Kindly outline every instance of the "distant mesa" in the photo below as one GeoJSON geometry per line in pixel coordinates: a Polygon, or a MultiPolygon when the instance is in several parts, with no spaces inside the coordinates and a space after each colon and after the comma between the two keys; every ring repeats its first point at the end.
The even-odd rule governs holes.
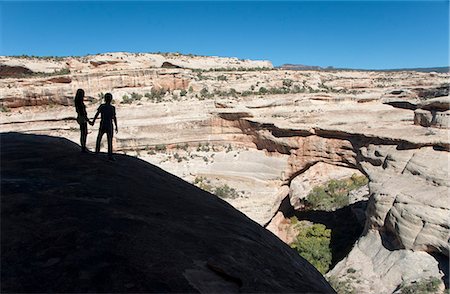
{"type": "Polygon", "coordinates": [[[101,155],[79,153],[79,146],[63,138],[15,133],[2,133],[0,137],[2,143],[1,154],[1,233],[1,254],[2,258],[1,293],[57,292],[163,293],[335,293],[319,272],[282,241],[222,200],[142,160],[124,155],[117,155],[113,164],[101,155]]]}
{"type": "Polygon", "coordinates": [[[284,64],[275,68],[277,68],[284,70],[306,70],[327,71],[334,70],[344,71],[348,70],[349,71],[379,71],[381,72],[386,71],[388,72],[407,71],[426,72],[447,73],[450,71],[450,67],[446,66],[442,67],[418,68],[409,68],[387,69],[368,69],[346,68],[338,68],[331,66],[324,67],[318,66],[314,66],[298,64],[284,64]]]}

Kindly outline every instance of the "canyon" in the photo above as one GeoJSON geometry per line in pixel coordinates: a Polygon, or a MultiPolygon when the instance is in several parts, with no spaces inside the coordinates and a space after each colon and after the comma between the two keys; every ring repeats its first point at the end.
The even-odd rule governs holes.
{"type": "MultiPolygon", "coordinates": [[[[293,240],[287,210],[299,212],[305,210],[305,198],[313,188],[330,180],[348,178],[354,174],[367,177],[368,184],[352,202],[349,212],[362,229],[325,276],[345,284],[358,293],[393,293],[408,285],[431,278],[439,279],[441,290],[448,285],[449,231],[449,181],[450,145],[448,73],[349,71],[330,70],[324,71],[275,69],[269,61],[255,61],[232,58],[159,54],[108,53],[82,57],[50,58],[0,57],[2,78],[0,82],[1,96],[0,131],[63,137],[78,144],[79,131],[72,99],[78,87],[86,91],[87,113],[92,117],[106,92],[113,93],[119,124],[119,132],[114,139],[115,152],[138,157],[206,190],[220,194],[224,200],[287,243],[293,240]]],[[[93,150],[98,125],[89,129],[88,148],[93,150]]]]}

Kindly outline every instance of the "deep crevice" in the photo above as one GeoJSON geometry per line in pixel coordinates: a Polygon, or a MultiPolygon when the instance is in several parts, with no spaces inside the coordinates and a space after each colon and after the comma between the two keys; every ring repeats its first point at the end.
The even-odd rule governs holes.
{"type": "Polygon", "coordinates": [[[317,210],[301,211],[296,211],[290,203],[288,196],[281,203],[278,211],[282,212],[286,219],[295,216],[299,220],[306,220],[315,223],[319,223],[324,225],[333,232],[331,234],[330,246],[332,253],[332,263],[330,267],[331,268],[348,255],[356,242],[363,232],[364,224],[358,221],[353,211],[354,210],[359,209],[365,210],[367,205],[367,200],[357,202],[334,211],[321,211],[317,210]]]}

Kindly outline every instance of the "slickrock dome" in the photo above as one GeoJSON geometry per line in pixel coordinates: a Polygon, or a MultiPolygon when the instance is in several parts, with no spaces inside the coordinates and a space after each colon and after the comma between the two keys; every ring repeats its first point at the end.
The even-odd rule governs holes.
{"type": "Polygon", "coordinates": [[[318,271],[279,239],[220,199],[166,172],[139,159],[117,154],[115,162],[109,162],[103,155],[81,154],[77,145],[65,139],[55,137],[6,133],[1,136],[1,292],[197,292],[205,293],[270,292],[298,293],[309,292],[334,293],[332,289],[318,271]]]}

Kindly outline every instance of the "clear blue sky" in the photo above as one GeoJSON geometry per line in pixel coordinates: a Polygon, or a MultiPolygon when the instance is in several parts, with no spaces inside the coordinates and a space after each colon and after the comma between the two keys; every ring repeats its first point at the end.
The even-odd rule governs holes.
{"type": "Polygon", "coordinates": [[[276,65],[287,63],[340,67],[381,69],[392,68],[445,66],[449,65],[449,1],[443,1],[357,1],[341,2],[335,1],[255,2],[192,2],[188,1],[172,2],[153,2],[149,1],[133,2],[65,2],[61,1],[45,2],[38,1],[28,2],[2,1],[1,6],[1,32],[0,55],[82,55],[117,51],[140,52],[175,52],[222,56],[232,56],[249,59],[269,59],[276,65]]]}

